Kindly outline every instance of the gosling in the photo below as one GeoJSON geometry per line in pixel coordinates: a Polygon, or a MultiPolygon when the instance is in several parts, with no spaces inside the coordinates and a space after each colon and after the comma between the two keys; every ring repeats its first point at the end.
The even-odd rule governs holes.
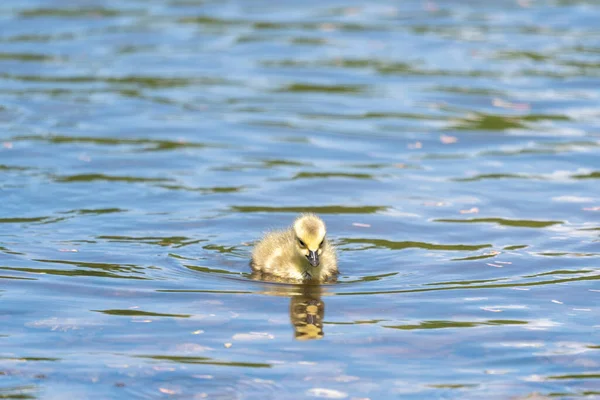
{"type": "Polygon", "coordinates": [[[298,216],[291,227],[287,230],[270,232],[256,245],[253,251],[251,265],[254,272],[260,275],[294,281],[304,281],[323,282],[332,280],[338,275],[337,260],[335,248],[326,238],[326,227],[323,221],[314,214],[303,214],[298,216]]]}

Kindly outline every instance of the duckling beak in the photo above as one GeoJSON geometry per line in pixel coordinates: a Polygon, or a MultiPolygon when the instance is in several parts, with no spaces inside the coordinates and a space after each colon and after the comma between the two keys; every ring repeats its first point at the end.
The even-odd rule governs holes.
{"type": "Polygon", "coordinates": [[[317,267],[319,264],[319,257],[316,251],[309,250],[309,254],[307,256],[309,262],[313,267],[317,267]]]}

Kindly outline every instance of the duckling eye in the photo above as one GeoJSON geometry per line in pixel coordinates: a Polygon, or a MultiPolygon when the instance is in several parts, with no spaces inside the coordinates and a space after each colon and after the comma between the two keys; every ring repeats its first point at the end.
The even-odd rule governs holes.
{"type": "Polygon", "coordinates": [[[298,237],[298,242],[301,247],[306,247],[305,243],[300,239],[298,237]]]}
{"type": "Polygon", "coordinates": [[[324,239],[320,242],[319,247],[322,247],[324,243],[324,239]]]}

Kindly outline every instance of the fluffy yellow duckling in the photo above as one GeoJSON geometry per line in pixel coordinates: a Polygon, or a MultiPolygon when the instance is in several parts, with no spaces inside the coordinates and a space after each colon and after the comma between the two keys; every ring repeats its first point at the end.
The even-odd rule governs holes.
{"type": "Polygon", "coordinates": [[[338,273],[336,252],[334,246],[327,241],[326,234],[326,228],[324,222],[314,214],[301,214],[288,230],[270,232],[256,245],[253,252],[251,265],[254,272],[287,280],[294,280],[323,282],[335,277],[338,273]]]}

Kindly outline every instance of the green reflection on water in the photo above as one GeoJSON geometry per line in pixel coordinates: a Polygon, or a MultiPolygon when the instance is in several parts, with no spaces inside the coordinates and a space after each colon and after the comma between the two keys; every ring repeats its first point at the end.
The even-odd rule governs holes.
{"type": "Polygon", "coordinates": [[[476,280],[472,280],[466,281],[468,280],[458,281],[452,281],[438,282],[425,284],[425,286],[429,286],[450,285],[469,285],[482,283],[495,282],[506,280],[505,278],[500,278],[502,279],[490,279],[476,280]]]}
{"type": "MultiPolygon", "coordinates": [[[[252,30],[260,31],[263,30],[269,31],[276,30],[292,30],[321,31],[323,24],[319,22],[298,22],[288,21],[284,22],[266,21],[248,21],[241,19],[229,19],[214,17],[207,15],[199,15],[201,16],[184,17],[178,20],[183,23],[200,25],[200,27],[212,30],[223,31],[229,27],[242,26],[252,30]]],[[[352,31],[375,30],[383,30],[382,24],[374,25],[365,25],[358,23],[336,21],[328,24],[338,31],[352,31]]]]}
{"type": "Polygon", "coordinates": [[[60,361],[61,359],[62,358],[57,358],[37,357],[0,357],[0,360],[21,361],[31,361],[35,362],[46,361],[51,362],[60,361]]]}
{"type": "Polygon", "coordinates": [[[528,323],[527,321],[513,320],[490,320],[479,322],[451,321],[445,321],[425,321],[418,324],[406,325],[392,325],[394,326],[385,325],[382,327],[395,329],[408,330],[433,329],[458,328],[464,328],[491,325],[524,325],[528,323]]]}
{"type": "Polygon", "coordinates": [[[357,94],[362,93],[366,91],[366,87],[357,85],[323,85],[305,84],[295,83],[297,84],[292,84],[279,89],[278,91],[283,92],[294,92],[298,93],[311,92],[333,93],[346,94],[357,94]]]}
{"type": "Polygon", "coordinates": [[[82,270],[78,269],[64,270],[41,268],[28,268],[16,267],[0,266],[0,270],[17,271],[39,274],[45,274],[67,276],[80,276],[101,277],[127,279],[133,279],[144,280],[147,278],[140,276],[122,275],[116,274],[120,272],[132,274],[143,274],[146,268],[131,264],[118,264],[62,260],[48,259],[33,259],[32,261],[43,263],[49,263],[86,268],[82,270]]]}
{"type": "Polygon", "coordinates": [[[540,252],[535,254],[548,257],[561,257],[565,256],[574,257],[594,257],[600,255],[599,253],[584,253],[564,252],[540,252]]]}
{"type": "Polygon", "coordinates": [[[42,54],[28,53],[0,53],[0,61],[7,60],[11,60],[25,62],[34,62],[53,61],[57,61],[62,58],[42,54]]]}
{"type": "Polygon", "coordinates": [[[148,151],[152,150],[156,151],[161,150],[173,150],[183,148],[204,148],[210,146],[206,144],[197,142],[181,141],[162,140],[142,138],[137,139],[133,138],[121,138],[101,137],[79,136],[49,135],[25,135],[13,137],[13,140],[28,140],[45,141],[57,144],[75,144],[79,143],[101,145],[142,145],[146,146],[145,150],[148,151]]]}
{"type": "Polygon", "coordinates": [[[387,273],[376,275],[364,276],[354,280],[347,280],[343,282],[344,284],[360,282],[371,282],[380,280],[384,278],[393,276],[398,275],[398,272],[390,272],[392,273],[387,273]]]}
{"type": "Polygon", "coordinates": [[[74,213],[83,215],[90,214],[97,215],[114,213],[127,212],[127,210],[118,208],[107,208],[105,209],[83,209],[73,210],[65,212],[66,213],[74,213]]]}
{"type": "MultiPolygon", "coordinates": [[[[137,87],[154,89],[183,87],[195,85],[226,85],[230,82],[217,78],[205,77],[193,78],[169,78],[150,76],[133,76],[117,77],[85,76],[81,75],[75,76],[52,76],[30,75],[20,75],[5,73],[0,73],[0,77],[4,79],[28,82],[57,83],[104,83],[112,85],[129,85],[137,87]]],[[[140,94],[133,91],[123,92],[123,94],[136,97],[140,94]]]]}
{"type": "Polygon", "coordinates": [[[467,261],[480,260],[490,258],[496,257],[494,256],[498,255],[494,253],[495,254],[485,254],[481,255],[473,256],[458,258],[453,258],[452,261],[467,261]]]}
{"type": "Polygon", "coordinates": [[[552,56],[532,51],[528,51],[504,50],[496,53],[496,56],[500,59],[506,59],[510,60],[519,59],[524,59],[536,61],[541,61],[550,60],[554,58],[552,56]]]}
{"type": "Polygon", "coordinates": [[[573,175],[572,178],[577,179],[600,179],[600,171],[596,171],[586,174],[581,174],[573,175]]]}
{"type": "Polygon", "coordinates": [[[504,250],[516,250],[523,249],[529,247],[528,245],[510,245],[512,246],[507,246],[502,249],[504,250]]]}
{"type": "Polygon", "coordinates": [[[234,193],[241,192],[247,189],[249,186],[241,186],[237,187],[233,186],[229,187],[191,187],[180,185],[166,185],[162,184],[157,186],[165,189],[174,190],[181,190],[208,194],[215,193],[234,193]]]}
{"type": "Polygon", "coordinates": [[[349,322],[324,322],[324,324],[329,325],[361,325],[378,324],[378,323],[386,321],[387,320],[381,319],[375,319],[371,320],[360,320],[349,322]]]}
{"type": "MultiPolygon", "coordinates": [[[[32,169],[28,167],[11,166],[2,164],[0,164],[0,165],[0,171],[22,171],[32,169]]],[[[1,111],[1,107],[0,109],[1,111]]]]}
{"type": "Polygon", "coordinates": [[[302,45],[315,46],[324,45],[328,43],[327,39],[322,38],[300,37],[294,37],[289,39],[290,44],[302,45]]]}
{"type": "Polygon", "coordinates": [[[95,17],[112,17],[122,15],[123,11],[101,7],[85,8],[74,7],[72,8],[36,8],[22,11],[18,14],[22,17],[61,17],[65,18],[82,17],[86,18],[95,17]]]}
{"type": "Polygon", "coordinates": [[[556,275],[582,274],[588,273],[597,272],[596,270],[584,269],[580,269],[582,270],[558,270],[541,273],[522,276],[525,278],[532,278],[541,276],[556,275]]]}
{"type": "Polygon", "coordinates": [[[417,248],[431,250],[462,251],[473,251],[491,247],[491,244],[473,245],[453,245],[435,244],[423,242],[405,241],[399,241],[399,242],[387,240],[379,239],[353,238],[343,238],[338,241],[343,245],[355,243],[363,244],[363,243],[372,245],[372,246],[365,247],[361,250],[375,248],[386,248],[394,250],[400,250],[410,248],[417,248]]]}
{"type": "MultiPolygon", "coordinates": [[[[25,385],[27,386],[0,387],[0,399],[36,399],[37,397],[30,393],[38,391],[38,387],[34,385],[25,385]]],[[[0,376],[5,375],[4,371],[0,371],[0,376]]]]}
{"type": "Polygon", "coordinates": [[[195,271],[207,273],[227,274],[232,275],[239,275],[239,273],[229,272],[231,271],[221,269],[217,269],[206,267],[199,266],[189,265],[184,264],[184,267],[195,271]]]}
{"type": "Polygon", "coordinates": [[[504,226],[519,227],[538,228],[542,228],[565,223],[562,221],[547,221],[525,220],[517,220],[501,218],[474,218],[472,219],[434,219],[434,222],[461,223],[495,223],[504,226]]]}
{"type": "Polygon", "coordinates": [[[20,255],[24,255],[25,253],[15,251],[1,245],[0,246],[0,251],[7,254],[20,255]]]}
{"type": "MultiPolygon", "coordinates": [[[[111,88],[124,96],[146,98],[146,96],[132,88],[149,89],[160,89],[184,87],[196,85],[199,86],[212,86],[216,85],[223,86],[231,84],[231,82],[218,78],[207,77],[189,78],[168,78],[153,76],[128,76],[122,77],[98,76],[87,76],[83,75],[71,76],[20,75],[5,73],[0,73],[0,78],[10,80],[25,82],[56,83],[103,83],[107,85],[116,86],[111,88]]],[[[164,102],[167,104],[178,104],[171,99],[164,97],[147,97],[157,102],[164,102]]],[[[96,90],[88,89],[92,94],[96,90]]],[[[63,89],[49,89],[52,90],[65,90],[63,89]]],[[[70,90],[63,93],[72,93],[70,90]]]]}
{"type": "Polygon", "coordinates": [[[382,206],[359,206],[355,207],[349,206],[331,205],[333,206],[318,206],[296,207],[279,207],[257,206],[234,206],[230,207],[232,211],[248,213],[259,212],[293,212],[297,213],[306,212],[311,212],[325,214],[369,214],[387,210],[388,207],[382,206]]]}
{"type": "Polygon", "coordinates": [[[133,264],[121,264],[103,263],[93,262],[73,261],[50,259],[34,259],[33,261],[45,263],[53,263],[86,267],[86,268],[99,269],[113,270],[122,271],[143,270],[143,267],[140,267],[133,264]]]}
{"type": "Polygon", "coordinates": [[[113,235],[101,235],[96,238],[106,240],[109,242],[131,242],[140,243],[163,246],[171,246],[177,248],[186,246],[191,244],[195,244],[200,242],[207,241],[201,239],[197,240],[186,237],[181,236],[163,237],[156,237],[152,236],[144,237],[136,237],[113,235]]]}
{"type": "Polygon", "coordinates": [[[328,59],[316,61],[309,61],[293,59],[274,60],[262,61],[260,64],[266,67],[285,68],[330,68],[363,69],[372,70],[382,75],[432,76],[471,77],[500,77],[501,73],[493,71],[479,70],[473,70],[463,71],[454,69],[450,70],[427,68],[417,63],[411,64],[403,62],[372,59],[341,57],[337,57],[334,59],[328,59]]]}
{"type": "Polygon", "coordinates": [[[163,178],[149,178],[141,177],[119,176],[114,176],[103,174],[97,173],[92,174],[82,174],[63,176],[55,176],[54,180],[58,182],[85,182],[100,181],[123,182],[133,183],[144,182],[162,182],[169,181],[169,179],[163,178]]]}
{"type": "Polygon", "coordinates": [[[212,245],[207,245],[203,246],[203,249],[214,251],[216,251],[223,254],[232,254],[243,255],[244,253],[239,251],[241,250],[236,246],[225,246],[221,245],[211,244],[212,245]]]}
{"type": "Polygon", "coordinates": [[[0,279],[4,279],[21,280],[39,280],[35,278],[18,277],[14,276],[8,276],[0,275],[0,279]]]}
{"type": "Polygon", "coordinates": [[[475,384],[431,384],[426,386],[438,389],[454,389],[469,388],[473,388],[479,386],[475,384]]]}
{"type": "Polygon", "coordinates": [[[595,396],[600,395],[600,391],[587,391],[583,390],[585,391],[575,392],[570,392],[566,393],[556,392],[548,393],[548,396],[553,397],[567,398],[578,397],[584,397],[595,396]]]}
{"type": "Polygon", "coordinates": [[[36,274],[44,274],[60,276],[76,276],[97,277],[110,278],[127,279],[146,280],[147,278],[138,276],[120,275],[111,272],[92,270],[62,270],[42,268],[28,268],[12,267],[0,266],[0,270],[26,272],[36,274]]]}
{"type": "Polygon", "coordinates": [[[51,217],[14,217],[12,218],[0,218],[0,223],[23,223],[38,222],[42,222],[47,221],[51,219],[51,217]]]}
{"type": "MultiPolygon", "coordinates": [[[[217,171],[239,171],[250,170],[273,169],[280,167],[289,167],[310,166],[313,164],[306,162],[300,162],[287,160],[275,159],[267,159],[263,160],[258,160],[257,162],[235,163],[224,166],[214,167],[210,169],[217,171]]],[[[256,123],[257,121],[253,121],[256,123]]]]}
{"type": "Polygon", "coordinates": [[[92,310],[90,311],[98,312],[110,315],[125,316],[133,317],[137,316],[142,317],[161,317],[184,318],[188,318],[192,316],[188,314],[177,314],[161,313],[149,312],[140,310],[130,309],[110,309],[108,310],[92,310]]]}
{"type": "Polygon", "coordinates": [[[524,129],[528,127],[527,123],[531,122],[546,121],[550,120],[555,121],[567,121],[571,119],[562,115],[551,115],[531,114],[520,116],[512,116],[478,113],[470,114],[467,117],[453,120],[456,121],[451,125],[451,129],[468,130],[497,130],[520,129],[524,129]]]}
{"type": "Polygon", "coordinates": [[[0,38],[0,41],[5,42],[46,42],[62,40],[68,40],[73,39],[76,35],[72,33],[68,32],[67,33],[45,34],[20,34],[9,36],[5,36],[2,38],[0,38]]]}
{"type": "Polygon", "coordinates": [[[562,380],[583,379],[600,379],[600,374],[570,374],[568,375],[562,375],[548,376],[547,379],[556,380],[562,380]]]}
{"type": "Polygon", "coordinates": [[[309,165],[311,164],[306,162],[292,161],[280,159],[266,159],[264,160],[260,160],[260,163],[264,165],[265,167],[269,168],[283,166],[288,166],[293,167],[309,165]]]}
{"type": "Polygon", "coordinates": [[[381,119],[397,119],[401,120],[408,119],[420,120],[441,121],[445,120],[447,118],[433,115],[412,113],[394,112],[375,112],[366,112],[355,114],[349,114],[329,113],[319,112],[303,113],[302,116],[311,119],[334,120],[358,120],[381,119]]]}
{"type": "Polygon", "coordinates": [[[363,173],[356,173],[328,172],[299,172],[292,178],[293,180],[302,179],[318,178],[322,179],[327,178],[343,178],[366,179],[374,179],[374,175],[363,173]]]}
{"type": "Polygon", "coordinates": [[[538,179],[540,178],[532,175],[521,174],[499,173],[492,174],[481,174],[470,177],[464,178],[456,178],[452,180],[460,182],[472,182],[484,180],[495,179],[538,179]]]}
{"type": "Polygon", "coordinates": [[[273,365],[266,363],[253,363],[245,362],[223,361],[217,361],[208,357],[197,357],[181,356],[159,355],[141,355],[135,357],[141,358],[145,358],[160,361],[166,361],[187,364],[205,364],[219,366],[244,367],[255,368],[271,368],[273,365]]]}
{"type": "Polygon", "coordinates": [[[165,293],[201,293],[224,294],[257,294],[257,292],[250,291],[228,290],[211,290],[205,289],[207,290],[199,289],[157,289],[156,292],[165,293]]]}
{"type": "Polygon", "coordinates": [[[430,90],[435,92],[439,91],[440,92],[451,93],[456,94],[482,96],[480,95],[489,96],[498,96],[505,95],[505,92],[496,89],[476,87],[451,86],[443,85],[437,85],[430,89],[430,90]]]}

